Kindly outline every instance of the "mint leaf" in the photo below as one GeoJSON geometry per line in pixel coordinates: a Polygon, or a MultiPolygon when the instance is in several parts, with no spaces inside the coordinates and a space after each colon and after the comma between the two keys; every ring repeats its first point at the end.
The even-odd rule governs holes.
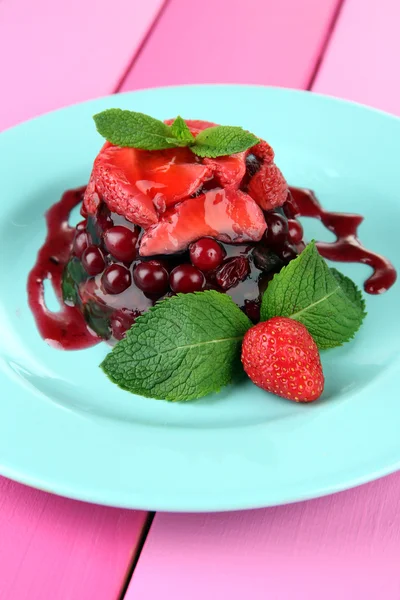
{"type": "Polygon", "coordinates": [[[93,116],[98,132],[112,144],[124,147],[133,147],[138,149],[155,150],[164,149],[180,145],[167,140],[172,137],[171,128],[163,122],[142,113],[119,109],[113,109],[109,109],[97,114],[93,116]]]}
{"type": "Polygon", "coordinates": [[[208,128],[200,132],[196,137],[194,143],[191,147],[192,152],[201,157],[216,157],[241,152],[257,144],[259,140],[256,136],[240,127],[230,126],[218,126],[208,128]]]}
{"type": "Polygon", "coordinates": [[[194,142],[195,138],[191,132],[189,128],[185,122],[179,115],[174,121],[171,126],[171,132],[174,138],[180,142],[184,146],[190,145],[194,142]]]}
{"type": "Polygon", "coordinates": [[[73,258],[66,265],[63,272],[61,286],[63,301],[68,305],[76,305],[79,301],[77,289],[80,283],[88,278],[88,276],[81,263],[78,258],[73,258]]]}
{"type": "Polygon", "coordinates": [[[363,297],[361,292],[352,280],[334,268],[330,268],[331,273],[332,273],[350,300],[359,307],[359,309],[365,312],[365,301],[363,297]]]}
{"type": "Polygon", "coordinates": [[[179,294],[157,304],[140,317],[128,332],[126,338],[118,343],[100,366],[111,380],[123,389],[143,396],[174,401],[190,400],[218,391],[242,371],[240,356],[241,342],[244,334],[253,325],[229,296],[213,291],[179,294]]]}
{"type": "Polygon", "coordinates": [[[305,249],[296,259],[292,261],[273,278],[263,296],[261,310],[261,320],[266,320],[275,316],[284,316],[297,320],[305,325],[320,349],[324,349],[339,346],[351,339],[359,328],[365,316],[364,303],[360,292],[352,281],[334,269],[330,269],[318,251],[313,241],[305,249]]]}

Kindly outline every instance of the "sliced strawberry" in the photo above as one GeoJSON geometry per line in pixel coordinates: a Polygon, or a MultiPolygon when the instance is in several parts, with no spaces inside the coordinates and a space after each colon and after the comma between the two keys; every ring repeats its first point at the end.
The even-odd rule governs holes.
{"type": "Polygon", "coordinates": [[[143,236],[140,245],[140,255],[145,256],[175,253],[186,249],[190,243],[204,236],[211,236],[221,241],[240,243],[260,240],[266,228],[266,224],[262,211],[253,199],[248,195],[241,191],[229,189],[219,189],[210,191],[195,198],[187,199],[166,212],[157,224],[148,229],[143,236]]]}
{"type": "Polygon", "coordinates": [[[145,228],[157,222],[158,218],[151,198],[142,192],[137,185],[137,181],[140,175],[139,167],[136,155],[137,151],[131,148],[123,148],[110,145],[101,150],[94,163],[93,174],[97,190],[112,212],[115,212],[123,216],[128,220],[145,228]]]}
{"type": "Polygon", "coordinates": [[[92,171],[87,187],[84,194],[83,205],[86,216],[89,214],[96,214],[97,209],[101,202],[101,200],[96,190],[95,179],[92,171]]]}
{"type": "Polygon", "coordinates": [[[142,151],[136,150],[140,173],[139,178],[136,184],[139,190],[152,198],[159,212],[163,212],[170,206],[194,194],[205,180],[212,176],[212,167],[202,163],[187,147],[175,148],[159,151],[142,151]]]}
{"type": "Polygon", "coordinates": [[[248,151],[245,152],[213,158],[205,158],[204,163],[211,166],[214,172],[214,177],[221,186],[230,186],[238,188],[242,181],[246,171],[246,158],[248,151]]]}
{"type": "Polygon", "coordinates": [[[248,188],[248,193],[259,205],[264,210],[270,210],[283,205],[287,198],[288,192],[288,185],[279,168],[273,163],[264,163],[251,179],[248,188]]]}
{"type": "Polygon", "coordinates": [[[100,201],[99,193],[111,210],[124,216],[129,220],[145,228],[158,221],[158,217],[153,202],[160,213],[164,212],[166,208],[195,193],[206,179],[211,177],[212,167],[204,164],[187,148],[174,148],[162,151],[146,151],[129,148],[122,148],[106,143],[95,160],[94,167],[84,201],[86,210],[90,214],[94,213],[100,201]]]}

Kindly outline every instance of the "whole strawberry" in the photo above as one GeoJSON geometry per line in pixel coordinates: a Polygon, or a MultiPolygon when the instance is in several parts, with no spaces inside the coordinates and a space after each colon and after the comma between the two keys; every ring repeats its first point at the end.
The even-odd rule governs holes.
{"type": "Polygon", "coordinates": [[[310,402],[319,398],[322,393],[324,385],[324,378],[318,349],[313,339],[304,325],[287,317],[275,317],[251,328],[244,336],[242,348],[242,362],[246,373],[256,385],[272,393],[297,402],[310,402]]]}

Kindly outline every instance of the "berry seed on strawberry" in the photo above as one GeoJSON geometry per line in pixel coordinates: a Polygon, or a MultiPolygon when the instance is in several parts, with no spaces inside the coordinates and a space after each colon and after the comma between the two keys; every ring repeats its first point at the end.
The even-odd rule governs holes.
{"type": "Polygon", "coordinates": [[[244,336],[242,348],[242,361],[245,372],[256,385],[269,392],[296,402],[310,402],[319,398],[323,392],[324,380],[318,349],[313,339],[304,325],[287,317],[275,317],[251,328],[244,336]]]}

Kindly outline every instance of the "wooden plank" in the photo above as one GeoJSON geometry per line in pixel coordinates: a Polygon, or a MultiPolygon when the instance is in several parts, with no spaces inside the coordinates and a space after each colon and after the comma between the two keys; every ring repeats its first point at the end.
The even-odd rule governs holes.
{"type": "MultiPolygon", "coordinates": [[[[400,596],[400,573],[397,565],[400,545],[400,472],[381,480],[340,494],[308,502],[249,512],[200,515],[179,515],[157,514],[126,596],[126,600],[154,600],[167,594],[177,600],[191,600],[227,598],[238,600],[251,596],[252,600],[321,600],[352,600],[360,598],[364,600],[398,600],[400,596]]],[[[346,0],[313,89],[367,103],[400,114],[399,79],[396,75],[396,59],[400,50],[397,32],[400,10],[398,0],[346,0]]],[[[305,77],[294,74],[292,86],[304,87],[305,77]]],[[[243,68],[232,81],[250,81],[243,68]]],[[[277,83],[266,72],[263,83],[277,83]]],[[[185,75],[190,82],[190,72],[187,67],[185,75]]],[[[203,81],[212,81],[203,73],[203,81]]],[[[200,69],[194,64],[196,77],[200,69]]]]}
{"type": "Polygon", "coordinates": [[[0,79],[1,83],[0,130],[47,111],[95,97],[112,93],[115,89],[163,4],[165,0],[115,0],[111,3],[106,0],[71,0],[59,2],[53,0],[11,1],[0,2],[0,79]]]}
{"type": "Polygon", "coordinates": [[[400,4],[398,0],[346,0],[337,27],[336,27],[314,86],[312,90],[353,100],[400,115],[400,77],[398,73],[398,58],[400,54],[400,38],[398,33],[400,20],[400,4]]]}
{"type": "Polygon", "coordinates": [[[400,539],[400,472],[383,480],[371,483],[360,488],[317,500],[274,508],[236,513],[196,515],[157,514],[137,566],[125,600],[154,600],[167,597],[176,600],[217,600],[221,598],[261,600],[378,600],[398,600],[400,596],[400,573],[398,566],[400,539]]]}
{"type": "Polygon", "coordinates": [[[0,600],[117,600],[125,581],[147,517],[145,512],[114,509],[70,500],[28,488],[0,477],[0,600]]]}
{"type": "MultiPolygon", "coordinates": [[[[14,2],[0,2],[0,77],[1,81],[0,130],[49,110],[111,92],[115,90],[163,4],[164,0],[114,0],[111,14],[110,3],[105,0],[70,0],[66,3],[41,0],[31,3],[18,0],[14,2]]],[[[0,477],[0,600],[88,600],[112,600],[118,598],[128,574],[148,513],[107,508],[73,501],[30,489],[0,477]]]]}
{"type": "Polygon", "coordinates": [[[169,0],[162,16],[123,84],[122,89],[126,90],[166,85],[193,83],[250,83],[307,88],[340,0],[282,0],[278,2],[270,0],[205,0],[197,3],[184,0],[169,0]]]}

